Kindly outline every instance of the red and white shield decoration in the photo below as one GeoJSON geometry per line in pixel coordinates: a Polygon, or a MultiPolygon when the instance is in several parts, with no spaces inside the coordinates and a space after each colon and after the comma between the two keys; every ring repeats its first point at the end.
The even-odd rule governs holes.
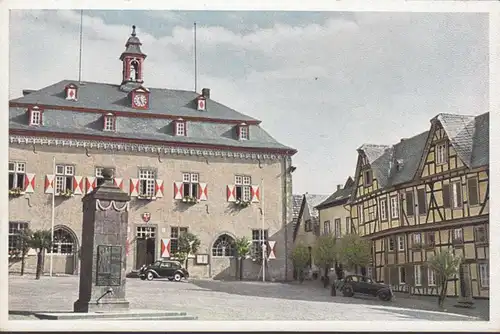
{"type": "Polygon", "coordinates": [[[142,218],[145,223],[148,223],[150,221],[151,217],[151,213],[146,212],[142,214],[142,218]]]}
{"type": "Polygon", "coordinates": [[[161,257],[167,258],[170,257],[171,245],[170,239],[161,239],[161,257]]]}
{"type": "Polygon", "coordinates": [[[77,99],[77,86],[73,84],[68,84],[70,85],[66,86],[66,100],[71,100],[76,101],[77,99]]]}
{"type": "Polygon", "coordinates": [[[276,259],[276,248],[275,250],[276,245],[276,241],[268,241],[269,249],[269,253],[268,259],[276,259]]]}
{"type": "Polygon", "coordinates": [[[206,102],[205,98],[201,97],[198,98],[198,103],[197,110],[200,111],[205,111],[206,109],[206,102]]]}

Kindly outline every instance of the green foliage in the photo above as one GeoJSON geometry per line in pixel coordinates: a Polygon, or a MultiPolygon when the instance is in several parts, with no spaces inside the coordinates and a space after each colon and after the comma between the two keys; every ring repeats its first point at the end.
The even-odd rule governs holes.
{"type": "Polygon", "coordinates": [[[362,267],[368,265],[371,261],[371,241],[362,238],[356,234],[347,234],[342,237],[339,241],[338,246],[338,253],[340,262],[347,268],[352,269],[356,266],[362,267]]]}
{"type": "Polygon", "coordinates": [[[199,238],[195,235],[193,233],[187,232],[181,234],[178,239],[178,248],[179,252],[189,254],[196,254],[198,251],[201,243],[199,238]]]}
{"type": "Polygon", "coordinates": [[[447,250],[438,252],[428,260],[428,265],[430,269],[434,270],[437,279],[440,283],[441,291],[438,298],[438,306],[443,307],[447,289],[448,281],[455,275],[459,273],[460,266],[463,260],[463,258],[459,255],[455,255],[451,250],[447,250]]]}
{"type": "Polygon", "coordinates": [[[28,243],[30,248],[33,248],[37,250],[37,252],[40,252],[44,250],[50,250],[52,246],[52,237],[51,230],[47,229],[48,230],[39,230],[35,231],[29,236],[28,243]]]}
{"type": "Polygon", "coordinates": [[[172,258],[173,258],[182,263],[183,263],[187,260],[188,256],[188,254],[184,252],[179,251],[172,254],[172,258]]]}
{"type": "Polygon", "coordinates": [[[243,258],[247,256],[250,252],[251,242],[247,238],[243,236],[244,237],[238,238],[235,241],[235,247],[237,255],[241,258],[243,258]]]}
{"type": "Polygon", "coordinates": [[[446,281],[450,279],[459,272],[460,265],[462,262],[462,257],[458,255],[454,255],[452,251],[448,250],[446,251],[438,252],[433,256],[430,259],[428,263],[429,267],[435,272],[436,276],[440,278],[441,281],[446,281]]]}
{"type": "Polygon", "coordinates": [[[299,243],[299,244],[295,246],[292,252],[292,259],[294,267],[299,270],[304,269],[308,263],[309,259],[309,252],[307,247],[301,243],[299,243]]]}
{"type": "Polygon", "coordinates": [[[325,267],[330,267],[334,263],[337,258],[337,240],[331,235],[323,235],[318,238],[313,248],[313,252],[314,262],[320,266],[325,267]]]}

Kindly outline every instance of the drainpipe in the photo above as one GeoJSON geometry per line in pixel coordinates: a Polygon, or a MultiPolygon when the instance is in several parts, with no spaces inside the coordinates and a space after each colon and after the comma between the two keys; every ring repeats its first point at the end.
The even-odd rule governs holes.
{"type": "Polygon", "coordinates": [[[287,154],[283,158],[283,175],[284,179],[283,190],[283,220],[285,229],[284,234],[285,248],[285,281],[289,280],[288,279],[288,240],[289,239],[288,232],[289,225],[288,216],[288,208],[289,204],[288,187],[289,167],[291,158],[287,154]]]}

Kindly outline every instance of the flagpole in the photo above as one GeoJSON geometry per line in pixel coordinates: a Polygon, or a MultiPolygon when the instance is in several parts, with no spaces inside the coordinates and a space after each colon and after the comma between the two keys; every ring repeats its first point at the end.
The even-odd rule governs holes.
{"type": "Polygon", "coordinates": [[[262,273],[263,273],[262,277],[262,281],[265,282],[266,269],[265,268],[266,252],[265,236],[264,232],[265,226],[265,219],[264,198],[264,180],[262,177],[261,182],[261,203],[262,209],[262,230],[261,234],[262,238],[262,273]]]}
{"type": "Polygon", "coordinates": [[[52,188],[52,193],[51,214],[51,242],[50,263],[50,275],[52,278],[53,272],[53,250],[54,234],[55,212],[55,193],[56,189],[55,184],[56,186],[55,178],[56,160],[54,155],[53,157],[53,164],[52,171],[54,176],[52,188]]]}
{"type": "Polygon", "coordinates": [[[197,45],[196,26],[196,22],[194,22],[194,85],[195,93],[197,90],[197,45]]]}
{"type": "Polygon", "coordinates": [[[80,17],[80,34],[79,38],[80,38],[79,57],[79,74],[78,72],[79,77],[78,82],[81,82],[82,70],[82,42],[83,24],[83,10],[82,8],[80,17]]]}

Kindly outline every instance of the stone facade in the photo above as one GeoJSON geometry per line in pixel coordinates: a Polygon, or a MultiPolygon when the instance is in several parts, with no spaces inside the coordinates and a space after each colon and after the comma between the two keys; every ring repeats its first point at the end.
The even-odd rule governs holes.
{"type": "MultiPolygon", "coordinates": [[[[234,175],[249,175],[252,179],[252,183],[260,186],[261,200],[264,196],[265,229],[268,229],[269,239],[276,241],[275,251],[276,257],[268,262],[272,279],[281,280],[290,278],[291,268],[286,259],[286,243],[291,244],[291,231],[286,234],[286,222],[291,220],[291,175],[287,170],[292,160],[288,158],[260,161],[245,159],[213,157],[209,158],[177,155],[160,156],[156,154],[108,151],[104,150],[46,146],[11,144],[9,151],[9,162],[25,162],[27,173],[35,174],[35,191],[9,200],[10,222],[28,222],[31,229],[49,229],[51,225],[51,195],[44,192],[45,175],[53,174],[52,160],[55,155],[56,164],[74,165],[75,174],[84,177],[95,177],[95,167],[111,167],[115,169],[115,176],[123,179],[123,189],[128,192],[130,179],[137,177],[139,166],[157,169],[157,178],[163,180],[163,197],[155,200],[144,200],[133,198],[130,203],[128,238],[130,244],[127,260],[127,272],[136,268],[136,257],[135,240],[137,227],[155,227],[155,258],[161,258],[161,239],[171,238],[171,227],[185,227],[201,239],[200,253],[209,255],[209,265],[196,265],[194,259],[189,260],[189,270],[192,276],[203,277],[232,278],[236,273],[235,263],[228,258],[211,256],[214,243],[220,235],[225,234],[233,238],[245,236],[252,240],[252,230],[262,228],[261,202],[256,202],[245,208],[237,208],[227,200],[227,185],[234,184],[234,175]],[[174,182],[182,182],[182,172],[199,173],[200,182],[207,183],[207,200],[190,205],[174,199],[174,182]],[[142,218],[145,213],[150,213],[150,219],[147,223],[142,218]]],[[[55,197],[55,226],[64,228],[74,239],[75,246],[71,255],[54,254],[53,260],[54,273],[65,273],[76,274],[79,268],[78,249],[81,244],[82,218],[82,198],[85,193],[85,188],[82,195],[74,195],[68,198],[55,197]]],[[[261,266],[248,259],[244,270],[246,278],[256,278],[261,266]]],[[[28,256],[26,263],[27,273],[35,269],[36,256],[28,256]]],[[[50,260],[47,254],[44,269],[48,272],[50,260]]],[[[20,264],[11,265],[10,271],[18,271],[20,264]]]]}

